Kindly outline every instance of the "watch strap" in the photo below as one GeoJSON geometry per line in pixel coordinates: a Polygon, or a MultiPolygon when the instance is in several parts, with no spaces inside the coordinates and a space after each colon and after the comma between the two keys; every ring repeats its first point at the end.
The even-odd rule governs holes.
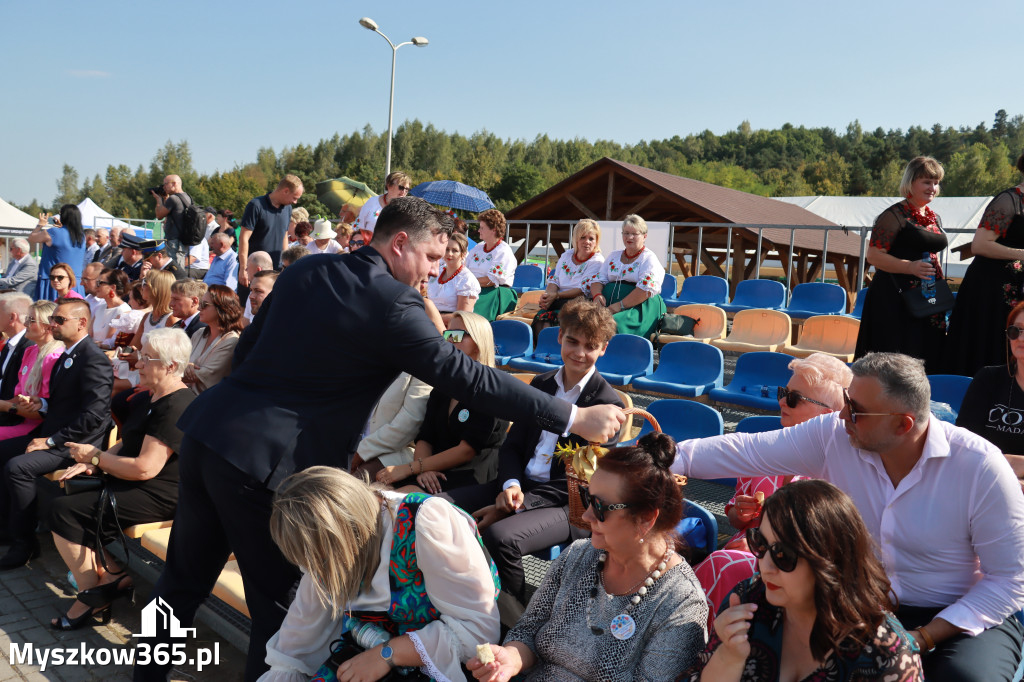
{"type": "Polygon", "coordinates": [[[393,649],[389,643],[385,643],[382,648],[380,654],[383,660],[388,664],[389,668],[393,670],[397,667],[393,660],[393,649]]]}

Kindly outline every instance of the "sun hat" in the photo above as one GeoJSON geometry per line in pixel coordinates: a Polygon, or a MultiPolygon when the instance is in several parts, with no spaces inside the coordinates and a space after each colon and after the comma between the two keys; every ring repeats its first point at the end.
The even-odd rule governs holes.
{"type": "Polygon", "coordinates": [[[320,219],[315,222],[313,231],[310,236],[313,240],[328,239],[336,238],[337,234],[332,228],[330,221],[325,219],[320,219]]]}

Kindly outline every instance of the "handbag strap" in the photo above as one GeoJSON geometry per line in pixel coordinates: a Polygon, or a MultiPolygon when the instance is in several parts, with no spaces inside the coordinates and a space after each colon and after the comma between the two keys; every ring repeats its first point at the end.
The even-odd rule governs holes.
{"type": "Polygon", "coordinates": [[[121,526],[117,513],[116,497],[108,489],[106,480],[104,480],[97,505],[96,514],[95,551],[105,572],[116,574],[126,572],[130,563],[130,556],[124,531],[121,526]],[[106,559],[106,554],[101,537],[101,530],[105,513],[108,506],[114,519],[115,527],[117,528],[125,558],[125,565],[120,571],[114,572],[109,569],[106,559]]]}

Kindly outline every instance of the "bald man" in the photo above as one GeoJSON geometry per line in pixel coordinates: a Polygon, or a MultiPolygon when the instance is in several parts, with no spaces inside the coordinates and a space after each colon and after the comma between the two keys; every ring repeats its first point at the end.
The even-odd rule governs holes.
{"type": "Polygon", "coordinates": [[[155,200],[155,218],[164,220],[164,235],[168,257],[175,262],[184,271],[188,266],[188,248],[182,245],[180,239],[180,232],[185,208],[193,203],[192,198],[182,190],[182,182],[179,176],[171,174],[165,177],[163,183],[163,196],[151,190],[151,194],[155,200]]]}

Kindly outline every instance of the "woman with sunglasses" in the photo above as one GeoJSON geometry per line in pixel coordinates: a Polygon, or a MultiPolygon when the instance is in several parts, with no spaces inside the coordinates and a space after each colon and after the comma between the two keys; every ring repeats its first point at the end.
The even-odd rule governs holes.
{"type": "Polygon", "coordinates": [[[49,274],[50,284],[53,300],[57,300],[61,298],[84,298],[75,289],[77,283],[74,272],[71,266],[66,263],[56,263],[50,269],[49,274]]]}
{"type": "Polygon", "coordinates": [[[1006,364],[982,368],[974,377],[966,392],[955,425],[961,426],[983,437],[998,447],[1005,455],[1024,489],[1024,361],[1024,301],[1014,306],[1007,318],[1007,324],[1004,334],[1006,364]]]}
{"type": "Polygon", "coordinates": [[[208,326],[191,337],[192,350],[188,365],[185,369],[183,380],[197,395],[220,381],[230,372],[233,353],[242,329],[243,311],[236,293],[224,285],[211,285],[200,303],[199,320],[208,326]]]}
{"type": "MultiPolygon", "coordinates": [[[[488,483],[497,476],[497,454],[508,428],[508,422],[495,418],[472,403],[454,400],[435,387],[428,398],[425,416],[416,439],[413,460],[409,463],[384,467],[377,474],[376,481],[396,487],[400,492],[426,492],[434,494],[469,485],[488,483]]],[[[474,360],[494,368],[494,341],[489,322],[474,312],[456,311],[444,333],[444,338],[474,360]]]]}
{"type": "Polygon", "coordinates": [[[683,678],[692,682],[774,682],[778,680],[800,680],[804,682],[882,682],[919,682],[923,679],[915,642],[891,612],[891,586],[875,553],[872,540],[850,497],[831,484],[820,480],[805,480],[786,485],[766,501],[760,526],[747,530],[748,541],[758,560],[759,574],[735,588],[717,619],[711,638],[697,665],[683,678]]]}
{"type": "Polygon", "coordinates": [[[682,559],[675,529],[683,515],[683,499],[679,485],[669,469],[675,454],[675,442],[666,433],[644,435],[635,446],[613,448],[601,460],[587,487],[580,487],[582,501],[589,506],[582,518],[591,524],[591,539],[576,540],[553,564],[517,624],[508,632],[503,646],[491,645],[495,663],[482,664],[474,658],[467,666],[476,679],[488,682],[506,681],[522,673],[525,680],[673,680],[694,663],[705,642],[707,609],[704,596],[688,564],[682,559]]]}
{"type": "MultiPolygon", "coordinates": [[[[803,477],[797,476],[738,477],[734,496],[724,507],[731,526],[739,530],[721,549],[713,552],[694,569],[707,594],[711,619],[725,596],[735,585],[753,575],[757,566],[747,544],[745,530],[759,525],[761,518],[763,501],[783,486],[803,477]]],[[[816,352],[804,359],[795,359],[788,365],[793,374],[785,387],[778,387],[778,397],[780,408],[780,421],[783,428],[794,426],[824,414],[840,411],[844,404],[843,390],[852,382],[852,372],[841,360],[816,352]]]]}
{"type": "MultiPolygon", "coordinates": [[[[25,320],[26,338],[34,344],[25,348],[18,374],[19,379],[14,391],[14,396],[22,395],[46,398],[50,397],[49,385],[53,366],[64,351],[64,343],[54,340],[50,323],[50,317],[57,307],[53,301],[37,301],[29,306],[29,312],[25,320]]],[[[4,426],[0,427],[0,441],[30,434],[42,423],[42,416],[36,411],[20,403],[16,407],[15,402],[0,400],[0,411],[11,415],[4,426]]]]}

